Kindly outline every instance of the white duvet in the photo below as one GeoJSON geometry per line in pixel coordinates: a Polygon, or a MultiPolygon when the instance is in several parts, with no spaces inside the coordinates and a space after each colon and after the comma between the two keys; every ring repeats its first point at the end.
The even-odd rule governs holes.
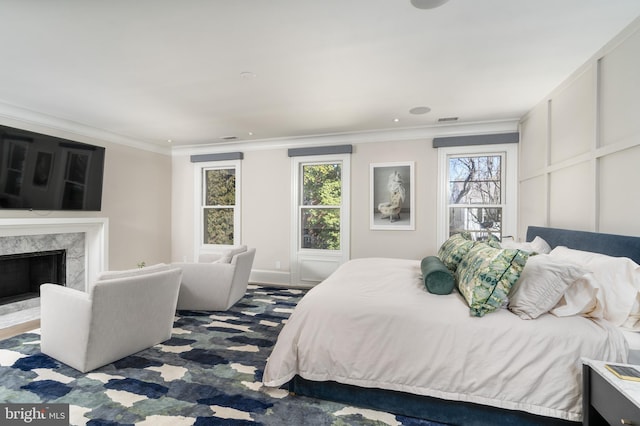
{"type": "Polygon", "coordinates": [[[267,386],[280,386],[297,375],[309,380],[320,381],[330,380],[352,385],[400,391],[452,400],[465,401],[576,421],[582,418],[581,357],[626,363],[627,347],[623,334],[607,321],[576,316],[560,318],[547,313],[534,320],[523,320],[505,309],[479,317],[470,317],[468,306],[457,292],[445,296],[428,294],[422,281],[419,261],[370,258],[348,261],[326,280],[311,290],[300,302],[281,332],[266,366],[262,382],[267,386]]]}

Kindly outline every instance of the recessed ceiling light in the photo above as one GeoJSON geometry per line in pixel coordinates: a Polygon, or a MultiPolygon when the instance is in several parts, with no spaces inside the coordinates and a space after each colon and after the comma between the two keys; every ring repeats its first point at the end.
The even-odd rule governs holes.
{"type": "Polygon", "coordinates": [[[420,107],[415,107],[410,109],[409,112],[416,115],[425,114],[431,111],[432,110],[428,107],[424,106],[418,106],[420,107]]]}
{"type": "Polygon", "coordinates": [[[415,7],[419,9],[431,9],[436,8],[443,5],[444,4],[450,0],[411,0],[411,4],[415,7]]]}
{"type": "Polygon", "coordinates": [[[396,123],[400,121],[400,119],[399,118],[395,118],[394,117],[393,122],[397,122],[396,123]]]}
{"type": "Polygon", "coordinates": [[[252,79],[256,77],[256,74],[252,72],[245,71],[240,73],[241,78],[245,79],[246,80],[252,79]]]}
{"type": "Polygon", "coordinates": [[[251,132],[248,132],[248,134],[249,136],[253,136],[253,132],[249,131],[251,132]]]}
{"type": "Polygon", "coordinates": [[[167,141],[168,143],[172,143],[172,139],[168,139],[167,141]]]}

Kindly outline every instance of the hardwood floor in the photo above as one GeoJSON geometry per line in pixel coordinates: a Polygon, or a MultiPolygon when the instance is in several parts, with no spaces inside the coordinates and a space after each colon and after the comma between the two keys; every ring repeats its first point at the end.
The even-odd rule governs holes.
{"type": "Polygon", "coordinates": [[[0,341],[23,333],[40,327],[40,320],[36,319],[12,326],[6,328],[0,329],[0,341]]]}

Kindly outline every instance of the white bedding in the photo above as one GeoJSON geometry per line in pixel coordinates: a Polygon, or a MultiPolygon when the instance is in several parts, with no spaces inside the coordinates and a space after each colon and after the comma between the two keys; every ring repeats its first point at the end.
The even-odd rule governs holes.
{"type": "Polygon", "coordinates": [[[622,330],[624,336],[627,341],[629,349],[628,358],[628,363],[638,365],[640,365],[640,332],[627,330],[622,330]]]}
{"type": "Polygon", "coordinates": [[[346,384],[395,390],[453,400],[466,401],[576,421],[581,420],[581,357],[618,362],[627,362],[627,344],[621,332],[607,321],[576,316],[559,318],[547,313],[534,320],[523,320],[504,308],[480,318],[470,316],[468,306],[457,292],[445,296],[431,294],[425,290],[418,261],[393,259],[370,258],[348,261],[326,280],[311,290],[300,302],[281,332],[266,366],[262,382],[267,386],[281,386],[297,374],[308,380],[321,381],[331,380],[346,384]]]}

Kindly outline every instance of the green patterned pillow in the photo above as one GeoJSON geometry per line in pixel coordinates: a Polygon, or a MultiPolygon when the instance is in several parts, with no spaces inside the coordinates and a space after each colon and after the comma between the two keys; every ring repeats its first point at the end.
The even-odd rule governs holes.
{"type": "Polygon", "coordinates": [[[489,234],[487,238],[486,243],[492,247],[497,248],[502,248],[501,245],[501,241],[497,236],[493,234],[489,234]]]}
{"type": "Polygon", "coordinates": [[[442,244],[438,252],[438,256],[442,262],[446,265],[449,270],[455,272],[460,262],[469,251],[477,242],[472,241],[469,233],[463,233],[461,234],[455,234],[442,244]]]}
{"type": "Polygon", "coordinates": [[[511,288],[518,279],[528,258],[528,254],[523,251],[512,249],[497,249],[485,244],[478,244],[471,249],[459,264],[456,275],[459,292],[463,295],[470,307],[471,315],[480,317],[501,308],[508,302],[507,296],[511,288]]]}

